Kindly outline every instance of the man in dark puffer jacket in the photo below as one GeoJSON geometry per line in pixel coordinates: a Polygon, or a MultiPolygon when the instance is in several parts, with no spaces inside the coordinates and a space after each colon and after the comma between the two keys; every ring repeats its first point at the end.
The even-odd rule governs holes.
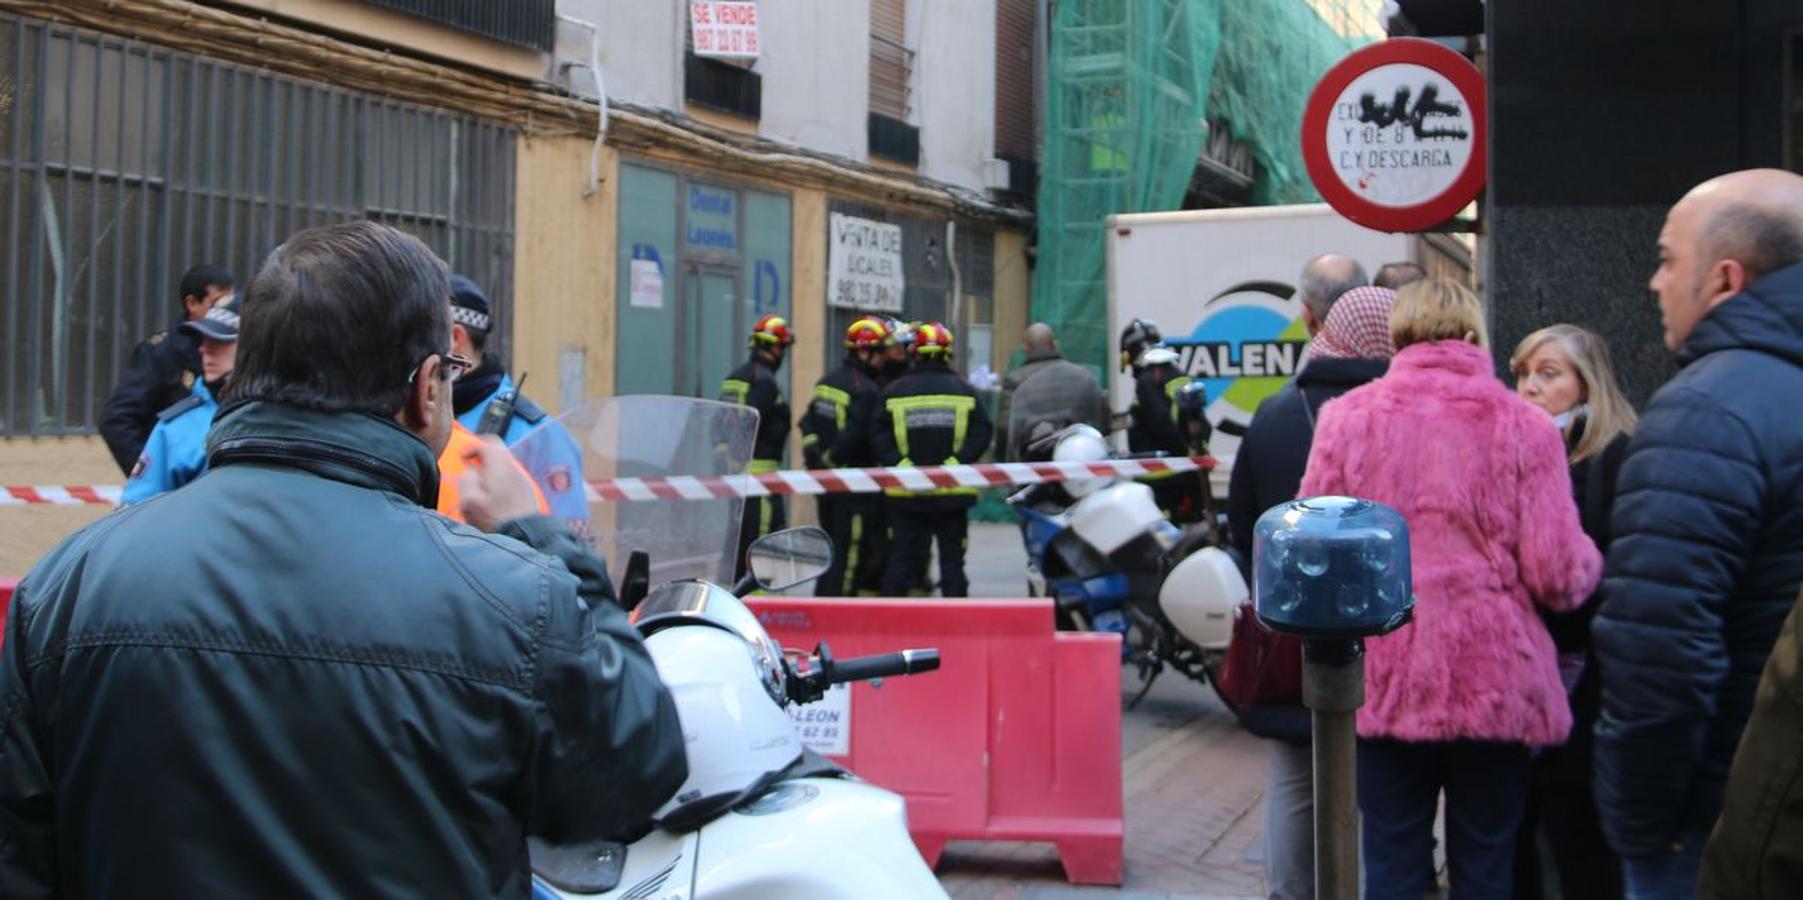
{"type": "Polygon", "coordinates": [[[1762,668],[1803,581],[1803,284],[1803,177],[1773,169],[1730,174],[1701,184],[1673,207],[1659,238],[1660,265],[1650,285],[1659,298],[1668,343],[1684,368],[1648,405],[1620,474],[1602,608],[1593,630],[1604,681],[1603,710],[1596,742],[1596,794],[1605,834],[1623,859],[1629,896],[1694,896],[1702,844],[1720,809],[1726,774],[1751,709],[1762,668]]]}

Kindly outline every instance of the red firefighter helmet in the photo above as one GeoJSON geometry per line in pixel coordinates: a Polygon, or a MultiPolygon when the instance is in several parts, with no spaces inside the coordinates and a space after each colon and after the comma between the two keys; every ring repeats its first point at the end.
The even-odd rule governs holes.
{"type": "Polygon", "coordinates": [[[955,339],[951,329],[939,322],[927,322],[916,329],[913,351],[915,355],[925,357],[932,356],[945,357],[951,352],[955,339]]]}
{"type": "Polygon", "coordinates": [[[891,339],[890,327],[880,318],[873,316],[863,316],[854,321],[847,329],[844,340],[844,346],[849,349],[875,349],[887,345],[891,339]]]}
{"type": "Polygon", "coordinates": [[[758,319],[751,332],[750,339],[751,346],[770,345],[785,347],[793,342],[793,337],[785,318],[775,314],[766,314],[758,319]]]}

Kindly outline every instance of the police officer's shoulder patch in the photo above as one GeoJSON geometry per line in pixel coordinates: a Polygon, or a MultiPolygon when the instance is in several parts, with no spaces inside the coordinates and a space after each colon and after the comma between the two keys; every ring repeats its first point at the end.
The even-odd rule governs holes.
{"type": "Polygon", "coordinates": [[[161,411],[157,417],[159,421],[168,421],[178,417],[183,414],[202,405],[205,401],[197,395],[190,395],[161,411]]]}
{"type": "Polygon", "coordinates": [[[146,340],[146,344],[152,347],[159,345],[167,339],[168,335],[168,331],[159,331],[150,335],[146,340]]]}
{"type": "Polygon", "coordinates": [[[146,452],[140,455],[128,476],[128,479],[136,479],[142,475],[152,462],[150,455],[146,452]]]}
{"type": "Polygon", "coordinates": [[[573,485],[573,477],[570,467],[566,465],[560,465],[549,468],[546,474],[547,486],[555,493],[562,493],[568,491],[573,485]]]}
{"type": "Polygon", "coordinates": [[[517,395],[514,402],[514,414],[530,424],[536,424],[547,417],[548,413],[524,395],[517,395]]]}

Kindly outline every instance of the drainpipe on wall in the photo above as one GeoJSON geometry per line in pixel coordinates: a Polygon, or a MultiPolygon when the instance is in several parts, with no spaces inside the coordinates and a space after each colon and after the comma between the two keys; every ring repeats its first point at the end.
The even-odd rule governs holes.
{"type": "MultiPolygon", "coordinates": [[[[598,123],[597,134],[592,146],[589,168],[589,178],[583,192],[584,198],[594,196],[602,179],[600,172],[600,161],[602,146],[606,136],[608,121],[608,104],[599,57],[599,30],[596,24],[560,14],[557,19],[585,29],[589,32],[589,69],[594,77],[598,109],[598,123]]],[[[581,64],[565,62],[562,67],[567,71],[581,64]]]]}
{"type": "Polygon", "coordinates": [[[962,306],[961,273],[958,266],[956,247],[956,221],[948,219],[946,225],[945,250],[952,277],[951,287],[952,293],[950,308],[950,317],[953,327],[961,331],[966,330],[961,314],[962,306]]]}

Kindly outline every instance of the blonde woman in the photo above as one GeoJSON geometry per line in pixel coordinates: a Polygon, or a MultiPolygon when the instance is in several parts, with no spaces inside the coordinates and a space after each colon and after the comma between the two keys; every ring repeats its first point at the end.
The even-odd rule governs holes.
{"type": "MultiPolygon", "coordinates": [[[[1593,728],[1600,713],[1601,679],[1591,652],[1590,625],[1598,606],[1595,596],[1574,613],[1544,615],[1560,657],[1561,671],[1571,696],[1573,723],[1570,741],[1534,760],[1528,808],[1518,840],[1516,880],[1540,884],[1545,863],[1536,857],[1535,829],[1544,830],[1551,850],[1551,867],[1564,896],[1606,899],[1623,896],[1620,863],[1604,840],[1592,794],[1593,728]]],[[[1614,502],[1616,479],[1638,417],[1619,387],[1606,343],[1598,335],[1574,325],[1556,324],[1531,333],[1518,344],[1509,364],[1520,397],[1551,415],[1565,437],[1575,502],[1585,533],[1605,555],[1610,542],[1609,515],[1614,502]]]]}
{"type": "Polygon", "coordinates": [[[1367,702],[1358,714],[1358,779],[1367,898],[1417,900],[1432,890],[1432,831],[1439,795],[1446,795],[1446,844],[1453,897],[1506,897],[1511,894],[1516,836],[1526,802],[1531,748],[1561,745],[1569,734],[1571,715],[1553,643],[1535,609],[1572,610],[1590,596],[1600,576],[1601,557],[1581,528],[1572,498],[1564,441],[1543,411],[1528,404],[1496,379],[1479,301],[1461,284],[1437,277],[1407,285],[1398,294],[1388,321],[1396,351],[1386,375],[1323,405],[1302,486],[1303,496],[1338,494],[1372,499],[1397,509],[1409,522],[1415,607],[1414,621],[1393,634],[1367,640],[1367,702]]]}

